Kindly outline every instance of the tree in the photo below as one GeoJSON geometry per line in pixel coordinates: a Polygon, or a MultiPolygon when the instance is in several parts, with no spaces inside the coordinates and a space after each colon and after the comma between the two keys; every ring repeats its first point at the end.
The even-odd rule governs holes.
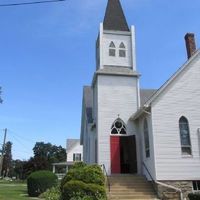
{"type": "Polygon", "coordinates": [[[31,172],[39,170],[52,170],[52,163],[58,162],[62,162],[66,161],[66,151],[63,147],[54,145],[50,144],[52,143],[37,142],[34,147],[34,149],[33,147],[34,157],[31,157],[24,165],[24,170],[26,175],[29,175],[31,172]]]}
{"type": "Polygon", "coordinates": [[[3,165],[2,169],[3,175],[4,177],[9,176],[11,175],[12,167],[12,144],[9,140],[5,145],[5,152],[3,158],[3,165]]]}

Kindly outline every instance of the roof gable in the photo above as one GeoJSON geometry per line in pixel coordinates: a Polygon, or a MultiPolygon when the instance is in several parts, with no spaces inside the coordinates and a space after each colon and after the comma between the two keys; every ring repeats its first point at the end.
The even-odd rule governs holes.
{"type": "Polygon", "coordinates": [[[183,73],[186,68],[190,67],[192,62],[195,61],[199,56],[200,58],[200,50],[197,50],[190,59],[186,61],[186,63],[179,68],[163,85],[153,94],[139,110],[134,114],[130,117],[134,120],[138,118],[144,111],[145,113],[145,109],[151,106],[152,102],[153,102],[159,98],[162,93],[163,95],[163,93],[177,78],[183,73]]]}
{"type": "Polygon", "coordinates": [[[124,14],[121,4],[119,0],[108,0],[108,2],[105,15],[103,24],[104,30],[108,30],[125,31],[130,31],[124,14]]]}

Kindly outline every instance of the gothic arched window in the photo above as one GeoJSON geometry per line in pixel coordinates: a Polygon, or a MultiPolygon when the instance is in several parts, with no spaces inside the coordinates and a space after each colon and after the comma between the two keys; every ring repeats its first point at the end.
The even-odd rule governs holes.
{"type": "Polygon", "coordinates": [[[126,126],[124,122],[119,118],[117,119],[116,119],[112,125],[111,130],[111,134],[116,134],[114,135],[118,134],[122,134],[122,135],[126,134],[126,126]]]}
{"type": "Polygon", "coordinates": [[[182,116],[179,120],[179,128],[180,132],[181,146],[181,150],[183,155],[191,155],[191,147],[190,136],[189,125],[188,121],[186,117],[182,116]]]}
{"type": "Polygon", "coordinates": [[[144,137],[145,151],[146,157],[150,157],[150,151],[149,136],[148,123],[146,118],[145,117],[144,124],[144,137]]]}
{"type": "Polygon", "coordinates": [[[119,57],[126,57],[126,48],[123,42],[122,41],[119,47],[119,57]]]}
{"type": "Polygon", "coordinates": [[[116,48],[114,42],[112,41],[109,46],[109,56],[115,56],[116,52],[115,54],[116,51],[116,48]]]}

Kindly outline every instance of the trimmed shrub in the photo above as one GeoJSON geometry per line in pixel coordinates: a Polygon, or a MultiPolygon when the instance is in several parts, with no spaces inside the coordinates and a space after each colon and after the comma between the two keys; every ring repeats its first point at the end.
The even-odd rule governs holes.
{"type": "Polygon", "coordinates": [[[38,197],[46,200],[60,200],[61,196],[60,188],[57,186],[56,187],[52,187],[52,188],[45,190],[47,191],[43,193],[38,197]]]}
{"type": "Polygon", "coordinates": [[[78,164],[80,165],[75,166],[69,170],[69,171],[66,175],[61,182],[61,189],[65,183],[70,181],[73,180],[78,180],[86,183],[90,183],[97,184],[103,186],[104,186],[105,182],[105,178],[100,167],[101,166],[95,165],[97,164],[91,165],[86,165],[78,164]]]}
{"type": "Polygon", "coordinates": [[[42,171],[38,171],[31,173],[27,179],[27,187],[29,196],[33,197],[37,197],[38,196],[44,192],[48,189],[56,185],[57,183],[57,176],[53,173],[50,171],[40,170],[42,171]]]}
{"type": "Polygon", "coordinates": [[[188,198],[191,200],[200,200],[200,193],[190,193],[189,195],[188,193],[188,198]]]}
{"type": "Polygon", "coordinates": [[[107,198],[106,197],[105,188],[102,186],[95,184],[87,184],[81,181],[78,181],[72,180],[68,182],[63,186],[62,193],[62,197],[64,200],[79,199],[95,200],[99,200],[99,199],[103,200],[107,198]]]}
{"type": "Polygon", "coordinates": [[[105,178],[100,167],[101,166],[99,166],[95,164],[93,165],[89,165],[85,167],[84,166],[83,173],[82,181],[86,183],[90,183],[97,184],[103,186],[105,185],[105,178]]]}
{"type": "Polygon", "coordinates": [[[105,178],[99,165],[87,165],[83,163],[76,163],[68,172],[61,182],[61,191],[62,195],[61,195],[63,200],[97,200],[101,199],[102,200],[106,199],[105,180],[105,178]]]}

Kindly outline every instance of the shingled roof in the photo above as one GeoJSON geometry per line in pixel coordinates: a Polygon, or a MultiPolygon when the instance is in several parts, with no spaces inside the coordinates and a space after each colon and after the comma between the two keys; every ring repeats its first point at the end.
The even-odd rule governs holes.
{"type": "Polygon", "coordinates": [[[140,89],[140,102],[142,107],[147,101],[148,99],[149,101],[149,98],[158,90],[154,89],[140,89]]]}
{"type": "Polygon", "coordinates": [[[108,30],[125,31],[130,31],[124,14],[121,4],[119,0],[108,0],[108,2],[105,15],[103,24],[104,30],[108,30]]]}

